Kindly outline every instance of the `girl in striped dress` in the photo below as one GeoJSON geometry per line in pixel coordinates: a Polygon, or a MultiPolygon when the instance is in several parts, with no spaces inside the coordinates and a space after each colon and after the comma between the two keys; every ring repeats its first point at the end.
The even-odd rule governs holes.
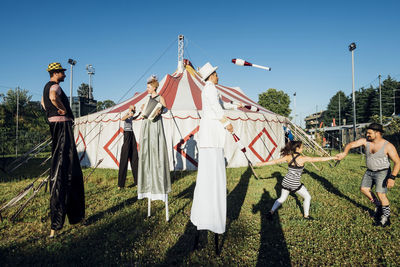
{"type": "Polygon", "coordinates": [[[288,172],[284,178],[282,182],[282,188],[281,195],[275,202],[271,210],[267,214],[268,219],[272,219],[273,215],[278,208],[285,202],[291,191],[300,195],[305,200],[303,201],[304,217],[306,219],[310,219],[309,212],[311,197],[305,186],[300,182],[301,177],[304,167],[304,163],[309,162],[320,162],[324,161],[333,160],[337,157],[310,157],[301,155],[303,149],[303,145],[301,141],[289,141],[281,151],[281,157],[282,158],[263,163],[258,163],[257,166],[263,166],[283,163],[286,162],[288,163],[288,172]]]}

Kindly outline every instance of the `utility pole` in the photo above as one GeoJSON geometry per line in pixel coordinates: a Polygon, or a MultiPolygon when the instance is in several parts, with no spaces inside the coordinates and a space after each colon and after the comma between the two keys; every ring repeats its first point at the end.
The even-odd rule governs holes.
{"type": "Polygon", "coordinates": [[[354,42],[349,45],[349,51],[351,52],[352,56],[352,91],[353,109],[353,132],[354,142],[356,139],[356,107],[355,92],[354,73],[354,50],[356,49],[356,45],[354,42]]]}
{"type": "Polygon", "coordinates": [[[393,107],[394,105],[393,116],[397,115],[396,114],[396,105],[395,107],[396,102],[395,93],[396,89],[393,89],[393,100],[394,98],[393,107]]]}
{"type": "Polygon", "coordinates": [[[69,58],[68,62],[71,66],[70,79],[70,106],[72,110],[72,106],[73,100],[72,101],[73,95],[73,66],[77,63],[76,60],[70,59],[69,58]]]}
{"type": "Polygon", "coordinates": [[[379,80],[379,95],[380,111],[380,124],[382,124],[382,105],[381,90],[381,75],[378,76],[379,80]]]}
{"type": "Polygon", "coordinates": [[[18,124],[19,110],[19,87],[16,88],[17,104],[16,102],[17,106],[16,121],[16,145],[15,149],[16,153],[16,158],[18,155],[18,130],[19,122],[18,124]]]}
{"type": "Polygon", "coordinates": [[[338,107],[339,115],[339,121],[338,126],[342,125],[341,124],[341,110],[340,95],[340,91],[338,95],[339,97],[339,103],[338,107]]]}

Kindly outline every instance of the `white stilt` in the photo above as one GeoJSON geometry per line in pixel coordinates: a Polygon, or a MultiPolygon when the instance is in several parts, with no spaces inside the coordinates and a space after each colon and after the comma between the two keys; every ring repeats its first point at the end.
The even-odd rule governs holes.
{"type": "Polygon", "coordinates": [[[165,204],[166,216],[166,220],[168,223],[169,219],[169,215],[168,202],[168,196],[167,194],[165,204]]]}
{"type": "Polygon", "coordinates": [[[148,217],[152,216],[151,215],[151,200],[152,199],[148,198],[148,217]]]}

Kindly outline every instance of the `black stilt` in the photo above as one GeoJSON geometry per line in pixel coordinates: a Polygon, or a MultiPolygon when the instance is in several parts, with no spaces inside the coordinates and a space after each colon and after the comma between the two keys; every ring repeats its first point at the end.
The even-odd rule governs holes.
{"type": "Polygon", "coordinates": [[[218,240],[218,235],[219,234],[215,233],[215,251],[216,255],[219,255],[220,254],[218,240]]]}
{"type": "Polygon", "coordinates": [[[198,246],[199,240],[200,231],[198,230],[196,230],[195,238],[193,248],[193,250],[197,250],[198,246]]]}

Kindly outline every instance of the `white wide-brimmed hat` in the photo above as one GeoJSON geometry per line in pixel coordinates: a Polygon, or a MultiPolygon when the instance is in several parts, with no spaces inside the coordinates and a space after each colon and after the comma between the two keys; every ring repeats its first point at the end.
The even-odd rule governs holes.
{"type": "Polygon", "coordinates": [[[218,69],[218,67],[213,67],[208,61],[204,66],[200,68],[199,73],[203,81],[207,79],[210,75],[218,69]]]}

